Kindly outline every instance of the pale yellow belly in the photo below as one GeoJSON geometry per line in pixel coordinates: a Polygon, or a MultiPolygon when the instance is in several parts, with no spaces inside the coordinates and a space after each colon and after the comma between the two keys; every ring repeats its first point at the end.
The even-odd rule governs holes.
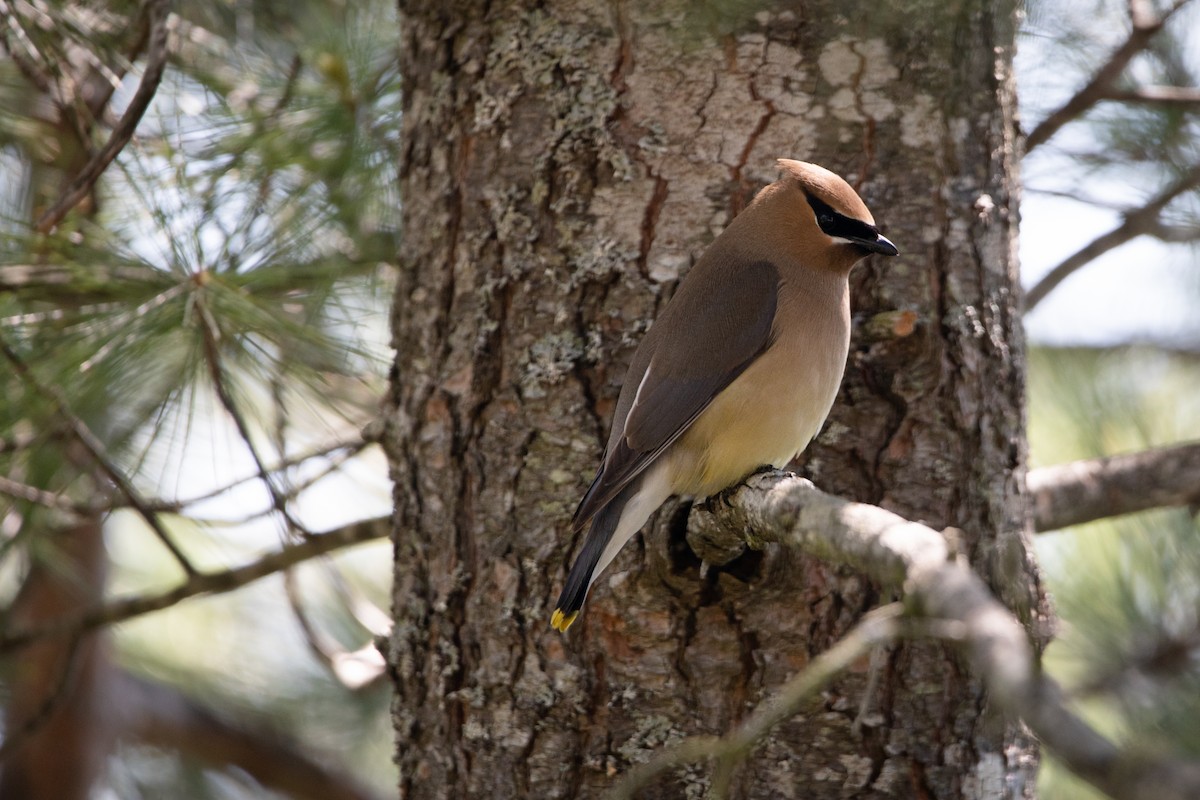
{"type": "Polygon", "coordinates": [[[782,467],[803,450],[820,429],[834,401],[845,364],[845,351],[820,354],[810,353],[789,359],[771,352],[759,358],[712,402],[665,455],[672,485],[676,494],[707,497],[729,487],[763,465],[782,467]]]}

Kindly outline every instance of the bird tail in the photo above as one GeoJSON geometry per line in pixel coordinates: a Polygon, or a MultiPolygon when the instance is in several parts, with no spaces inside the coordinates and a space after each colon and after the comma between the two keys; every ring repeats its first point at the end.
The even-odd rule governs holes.
{"type": "Polygon", "coordinates": [[[647,519],[672,493],[668,470],[661,467],[653,467],[633,479],[593,516],[583,548],[572,567],[551,619],[551,626],[564,633],[580,613],[591,585],[631,537],[640,530],[647,519]]]}
{"type": "Polygon", "coordinates": [[[629,495],[636,491],[636,485],[627,487],[598,511],[592,520],[582,549],[572,566],[551,618],[551,626],[561,632],[565,632],[579,615],[593,580],[608,562],[601,564],[601,559],[607,549],[620,521],[629,495]]]}

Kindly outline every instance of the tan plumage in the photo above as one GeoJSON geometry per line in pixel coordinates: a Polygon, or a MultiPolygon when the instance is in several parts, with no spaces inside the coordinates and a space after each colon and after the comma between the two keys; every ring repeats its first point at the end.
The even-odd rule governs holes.
{"type": "Polygon", "coordinates": [[[782,467],[807,446],[827,417],[842,378],[850,337],[848,275],[853,265],[871,252],[895,256],[898,250],[879,233],[865,204],[844,180],[820,166],[780,158],[783,178],[763,189],[697,261],[635,353],[619,397],[604,461],[572,521],[576,531],[592,522],[583,549],[572,568],[551,620],[554,628],[565,632],[577,615],[592,583],[655,509],[671,495],[706,497],[737,483],[762,465],[782,467]]]}

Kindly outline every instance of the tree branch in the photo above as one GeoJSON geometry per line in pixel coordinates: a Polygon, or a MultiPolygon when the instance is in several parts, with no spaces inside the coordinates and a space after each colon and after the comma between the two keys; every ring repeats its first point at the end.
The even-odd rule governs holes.
{"type": "Polygon", "coordinates": [[[43,626],[0,633],[0,653],[18,649],[42,638],[73,632],[85,632],[102,626],[116,623],[169,607],[196,595],[225,593],[319,555],[352,545],[389,536],[391,520],[388,516],[362,521],[290,544],[240,567],[214,572],[195,573],[171,590],[155,594],[134,595],[115,599],[80,613],[66,615],[54,622],[43,626]]]}
{"type": "Polygon", "coordinates": [[[146,65],[137,89],[124,113],[113,130],[105,146],[92,157],[76,177],[62,197],[36,221],[35,229],[40,233],[48,233],[89,193],[100,176],[132,138],[136,128],[156,93],[164,71],[168,54],[168,0],[148,0],[147,9],[150,33],[150,47],[146,65]]]}
{"type": "MultiPolygon", "coordinates": [[[[1072,771],[1118,800],[1155,796],[1156,800],[1184,800],[1200,796],[1200,765],[1152,756],[1148,751],[1122,752],[1067,708],[1060,688],[1039,671],[1025,629],[966,565],[954,557],[942,534],[878,507],[846,501],[820,492],[807,481],[778,472],[755,476],[726,494],[713,513],[694,513],[691,525],[699,525],[708,539],[740,539],[749,543],[776,542],[860,571],[883,585],[903,587],[911,613],[962,625],[964,650],[973,670],[988,689],[992,703],[1022,718],[1039,739],[1072,771]]],[[[681,742],[691,761],[709,756],[713,745],[711,737],[681,742]]]]}
{"type": "Polygon", "coordinates": [[[1200,224],[1172,225],[1157,220],[1153,230],[1148,234],[1163,242],[1171,244],[1191,243],[1200,241],[1200,224]]]}
{"type": "Polygon", "coordinates": [[[1121,225],[1096,239],[1057,265],[1025,294],[1025,313],[1031,311],[1055,288],[1077,270],[1109,251],[1143,234],[1154,235],[1161,229],[1159,215],[1168,204],[1181,195],[1200,186],[1200,163],[1196,163],[1177,180],[1144,206],[1126,214],[1121,225]]]}
{"type": "Polygon", "coordinates": [[[1108,97],[1114,84],[1134,57],[1144,50],[1173,14],[1189,1],[1176,0],[1161,16],[1157,16],[1149,0],[1130,0],[1131,29],[1126,41],[1111,54],[1108,60],[1093,76],[1090,81],[1063,105],[1041,121],[1026,138],[1024,152],[1028,153],[1047,141],[1065,125],[1077,119],[1090,108],[1108,97]]]}
{"type": "Polygon", "coordinates": [[[1078,461],[1031,470],[1026,484],[1033,498],[1035,530],[1050,531],[1103,518],[1156,508],[1200,503],[1200,441],[1181,445],[1131,454],[1078,461]]]}
{"type": "Polygon", "coordinates": [[[1103,99],[1111,101],[1141,104],[1192,107],[1200,107],[1200,88],[1192,87],[1166,86],[1145,86],[1129,90],[1110,90],[1105,93],[1103,99]]]}

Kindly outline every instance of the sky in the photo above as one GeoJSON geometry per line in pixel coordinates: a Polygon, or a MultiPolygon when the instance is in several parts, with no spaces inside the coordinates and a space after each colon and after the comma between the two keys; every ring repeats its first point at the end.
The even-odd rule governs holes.
{"type": "MultiPolygon", "coordinates": [[[[1032,342],[1059,345],[1109,345],[1143,340],[1180,347],[1200,347],[1200,248],[1171,245],[1142,237],[1109,252],[1066,279],[1025,318],[1027,332],[1032,342]]],[[[1143,170],[1102,176],[1079,169],[1066,154],[1094,151],[1098,146],[1085,124],[1067,127],[1024,159],[1021,165],[1024,187],[1021,207],[1020,250],[1023,283],[1028,289],[1060,261],[1120,223],[1118,212],[1058,195],[1084,194],[1102,201],[1132,206],[1152,194],[1156,181],[1143,170]],[[1038,189],[1053,189],[1057,194],[1042,194],[1038,189]]],[[[1028,132],[1050,111],[1064,103],[1087,80],[1093,70],[1125,39],[1128,28],[1126,3],[1109,0],[1033,0],[1018,43],[1016,66],[1022,127],[1028,132]],[[1078,37],[1079,46],[1063,45],[1064,37],[1078,37]]],[[[1193,3],[1169,21],[1184,43],[1182,60],[1194,75],[1200,74],[1200,5],[1193,3]]],[[[1137,76],[1139,64],[1135,61],[1130,70],[1137,76]]]]}
{"type": "MultiPolygon", "coordinates": [[[[1200,283],[1197,279],[1197,250],[1141,239],[1116,248],[1074,274],[1048,295],[1025,319],[1027,334],[1032,342],[1053,345],[1081,345],[1102,346],[1143,340],[1178,347],[1200,347],[1200,283]]],[[[1028,289],[1061,260],[1120,223],[1115,213],[1054,197],[1029,196],[1023,201],[1020,246],[1023,285],[1028,289]]]]}

